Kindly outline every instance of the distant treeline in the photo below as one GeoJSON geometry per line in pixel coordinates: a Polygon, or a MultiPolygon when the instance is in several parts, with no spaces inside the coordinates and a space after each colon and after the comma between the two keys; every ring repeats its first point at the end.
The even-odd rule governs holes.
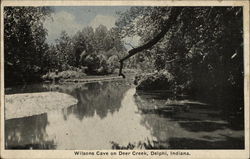
{"type": "Polygon", "coordinates": [[[4,7],[4,42],[5,64],[5,84],[9,85],[34,82],[40,80],[42,75],[50,71],[81,70],[88,74],[93,74],[100,75],[113,73],[114,69],[119,66],[118,58],[125,53],[125,49],[118,32],[118,29],[112,28],[108,30],[105,26],[101,25],[94,29],[91,27],[86,27],[71,37],[63,30],[58,39],[56,39],[55,44],[49,44],[46,42],[47,30],[45,29],[43,24],[46,18],[49,18],[53,10],[49,7],[4,7]]]}

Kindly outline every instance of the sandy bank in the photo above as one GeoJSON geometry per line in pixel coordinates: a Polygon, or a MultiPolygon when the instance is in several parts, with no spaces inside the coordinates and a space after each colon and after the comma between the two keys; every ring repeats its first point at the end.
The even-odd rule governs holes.
{"type": "Polygon", "coordinates": [[[56,92],[43,92],[39,93],[29,93],[19,94],[5,95],[5,119],[19,118],[29,116],[41,114],[55,109],[61,109],[72,105],[77,104],[78,100],[73,97],[67,94],[56,92]]]}

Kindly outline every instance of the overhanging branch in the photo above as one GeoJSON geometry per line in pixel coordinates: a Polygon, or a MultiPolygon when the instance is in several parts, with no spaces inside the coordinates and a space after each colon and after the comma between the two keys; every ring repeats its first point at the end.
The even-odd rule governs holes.
{"type": "Polygon", "coordinates": [[[123,61],[124,61],[134,55],[138,53],[139,52],[143,51],[143,50],[151,48],[153,46],[163,38],[175,22],[177,18],[180,14],[183,9],[182,7],[174,7],[171,12],[169,17],[163,26],[159,34],[156,35],[153,39],[149,41],[145,44],[136,48],[131,49],[128,53],[128,55],[123,58],[119,61],[120,63],[120,65],[119,76],[123,76],[124,79],[125,77],[125,76],[122,72],[123,65],[123,61]]]}

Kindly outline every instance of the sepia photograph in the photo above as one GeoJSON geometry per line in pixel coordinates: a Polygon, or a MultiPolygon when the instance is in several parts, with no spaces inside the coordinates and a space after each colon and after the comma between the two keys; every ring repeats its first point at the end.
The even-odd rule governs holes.
{"type": "MultiPolygon", "coordinates": [[[[3,42],[1,48],[2,68],[1,94],[3,101],[1,105],[2,129],[3,137],[1,141],[4,150],[85,150],[84,152],[76,151],[74,155],[91,155],[92,150],[118,150],[122,154],[124,150],[161,150],[163,156],[180,155],[190,155],[189,150],[244,150],[249,147],[246,143],[250,127],[246,125],[246,100],[246,82],[245,75],[250,73],[246,66],[246,52],[244,40],[244,7],[239,5],[211,6],[118,5],[107,5],[8,5],[2,6],[2,35],[3,42]],[[184,152],[176,150],[188,150],[184,152]]],[[[148,156],[155,155],[159,152],[146,151],[141,154],[131,151],[131,156],[142,155],[148,156]]]]}

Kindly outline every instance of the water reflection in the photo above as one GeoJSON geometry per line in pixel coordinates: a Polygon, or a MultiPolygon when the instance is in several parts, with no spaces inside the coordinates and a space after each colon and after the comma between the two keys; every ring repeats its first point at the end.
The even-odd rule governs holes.
{"type": "Polygon", "coordinates": [[[84,85],[78,86],[80,85],[75,85],[75,87],[70,86],[72,85],[68,85],[61,87],[57,86],[55,89],[54,86],[51,86],[47,89],[54,91],[54,90],[70,94],[71,95],[78,99],[78,104],[75,106],[70,107],[67,109],[67,113],[73,113],[81,120],[85,117],[90,117],[94,116],[95,112],[99,117],[103,118],[106,117],[109,112],[113,113],[116,111],[118,111],[121,106],[121,101],[124,95],[124,94],[129,87],[121,82],[106,82],[102,83],[101,82],[97,83],[89,83],[84,85]]]}
{"type": "Polygon", "coordinates": [[[12,119],[5,121],[5,142],[6,148],[19,149],[32,149],[36,148],[47,149],[51,149],[55,148],[55,146],[52,140],[49,140],[48,136],[46,133],[46,126],[48,125],[47,114],[43,114],[36,116],[28,117],[20,119],[12,119]]]}
{"type": "Polygon", "coordinates": [[[65,149],[109,149],[114,148],[114,144],[118,142],[120,146],[126,146],[129,144],[135,144],[149,140],[153,140],[149,130],[141,124],[141,116],[138,112],[137,106],[134,100],[135,88],[131,88],[128,84],[120,82],[105,82],[103,83],[91,83],[74,87],[69,85],[61,86],[46,85],[47,90],[64,92],[70,94],[78,99],[78,104],[61,110],[55,110],[41,115],[23,118],[8,120],[6,122],[6,132],[5,137],[6,148],[35,148],[42,149],[46,148],[65,149]]]}
{"type": "Polygon", "coordinates": [[[79,120],[77,115],[73,114],[69,115],[67,120],[65,121],[60,113],[48,113],[48,120],[50,124],[46,127],[46,131],[49,136],[52,137],[56,144],[58,149],[112,149],[112,143],[118,143],[125,146],[130,143],[135,144],[140,141],[144,141],[151,137],[150,132],[144,127],[140,123],[141,119],[141,115],[134,113],[138,111],[138,110],[132,99],[135,89],[131,89],[126,92],[121,103],[121,107],[118,111],[114,113],[108,112],[106,117],[103,118],[96,113],[90,118],[86,118],[79,120]]]}
{"type": "Polygon", "coordinates": [[[177,100],[179,101],[164,98],[164,99],[154,93],[151,97],[147,92],[146,94],[135,95],[135,100],[138,106],[139,111],[142,117],[142,124],[149,129],[151,133],[156,139],[151,143],[149,148],[158,149],[214,149],[218,148],[223,149],[244,149],[244,129],[235,130],[231,125],[229,121],[223,119],[221,114],[221,110],[215,107],[202,103],[195,101],[184,99],[186,100],[177,100]]]}
{"type": "Polygon", "coordinates": [[[73,95],[74,96],[79,100],[79,102],[76,107],[72,107],[67,110],[71,111],[75,114],[77,114],[78,119],[82,119],[84,117],[90,117],[94,116],[95,112],[100,118],[102,118],[106,117],[109,112],[112,113],[119,110],[121,106],[121,99],[123,98],[125,91],[129,88],[118,83],[98,83],[98,85],[94,83],[90,83],[88,86],[88,89],[76,89],[73,95]]]}
{"type": "MultiPolygon", "coordinates": [[[[244,148],[244,129],[234,129],[227,120],[222,119],[221,115],[219,110],[203,103],[186,99],[181,99],[175,100],[168,98],[168,95],[163,93],[136,93],[135,89],[125,81],[114,81],[112,82],[105,82],[81,84],[47,85],[31,86],[29,91],[57,91],[69,94],[77,98],[79,102],[77,104],[61,110],[55,110],[39,115],[5,121],[5,144],[7,149],[100,149],[189,149],[196,148],[200,149],[229,148],[240,149],[244,148]]],[[[17,88],[11,91],[18,92],[22,92],[22,89],[17,88]]],[[[29,89],[24,89],[28,92],[29,89]]]]}

